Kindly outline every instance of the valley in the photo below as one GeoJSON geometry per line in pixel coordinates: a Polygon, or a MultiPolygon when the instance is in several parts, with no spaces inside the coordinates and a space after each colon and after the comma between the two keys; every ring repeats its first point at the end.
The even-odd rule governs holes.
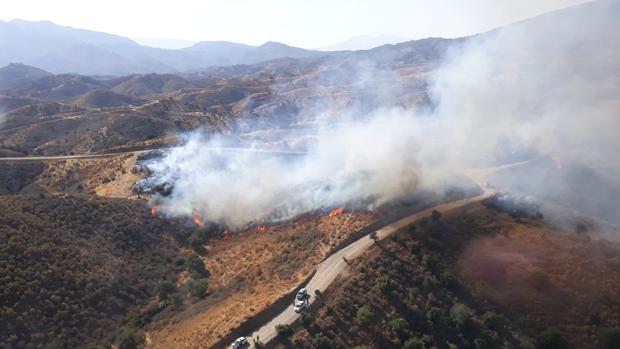
{"type": "MultiPolygon", "coordinates": [[[[205,36],[204,28],[218,28],[200,40],[170,40],[196,43],[179,49],[150,47],[123,36],[42,21],[0,18],[0,349],[96,348],[125,349],[263,348],[354,349],[404,348],[409,349],[620,349],[620,167],[619,116],[620,104],[620,3],[614,0],[530,4],[456,5],[449,11],[407,3],[323,4],[318,27],[308,25],[315,6],[277,4],[271,0],[250,12],[235,9],[235,16],[209,9],[200,23],[179,23],[203,6],[183,1],[163,7],[172,14],[156,24],[161,30],[188,30],[205,36]],[[342,30],[389,28],[398,21],[403,28],[435,28],[436,35],[396,43],[402,35],[373,33],[340,41],[342,30]],[[343,44],[296,47],[276,41],[295,36],[300,40],[334,40],[343,44]],[[480,30],[455,30],[470,17],[499,18],[480,30]],[[211,40],[214,35],[247,37],[250,44],[211,40]],[[373,22],[387,9],[395,13],[386,23],[373,22]],[[359,50],[316,50],[307,47],[359,47],[359,50]],[[249,39],[269,29],[269,40],[249,39]],[[511,20],[491,14],[491,6],[511,20]]],[[[129,2],[126,11],[111,20],[100,7],[101,28],[132,18],[132,29],[147,24],[163,10],[153,2],[148,13],[132,14],[129,2]]],[[[68,22],[71,15],[80,12],[84,21],[96,21],[60,0],[68,22]]],[[[35,8],[52,14],[55,6],[35,8]]]]}

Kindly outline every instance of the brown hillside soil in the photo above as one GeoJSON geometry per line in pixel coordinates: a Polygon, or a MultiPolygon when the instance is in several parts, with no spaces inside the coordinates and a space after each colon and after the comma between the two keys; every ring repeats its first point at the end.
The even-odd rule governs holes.
{"type": "Polygon", "coordinates": [[[546,326],[559,322],[556,326],[564,326],[574,343],[579,343],[593,334],[589,317],[596,314],[601,318],[601,322],[616,325],[620,324],[620,247],[605,240],[595,240],[586,235],[554,230],[548,226],[536,225],[514,224],[509,218],[504,220],[503,233],[474,239],[468,246],[458,263],[465,282],[479,295],[505,307],[527,314],[528,321],[535,325],[546,326]]]}
{"type": "Polygon", "coordinates": [[[346,213],[342,215],[331,217],[327,215],[302,218],[281,225],[249,230],[209,243],[207,255],[204,257],[205,265],[210,272],[209,285],[211,293],[204,301],[194,304],[191,308],[174,317],[168,325],[155,324],[149,333],[152,342],[148,347],[159,348],[207,348],[246,319],[257,313],[275,301],[279,296],[298,284],[313,271],[314,267],[326,254],[329,249],[348,236],[370,224],[375,219],[372,213],[346,213]]]}
{"type": "Polygon", "coordinates": [[[52,193],[83,194],[94,194],[98,196],[115,197],[132,197],[132,186],[141,176],[132,172],[136,159],[136,155],[121,155],[116,157],[82,160],[70,160],[50,162],[46,162],[46,170],[40,174],[35,182],[40,188],[52,193]]]}
{"type": "Polygon", "coordinates": [[[554,327],[576,348],[597,348],[599,335],[604,328],[619,328],[620,280],[620,245],[597,238],[597,233],[576,233],[559,230],[538,219],[526,217],[513,217],[496,209],[477,204],[436,221],[419,222],[378,243],[360,257],[350,262],[350,270],[333,283],[312,306],[309,316],[304,316],[293,326],[294,334],[290,339],[278,339],[274,345],[278,348],[293,348],[354,347],[361,344],[368,348],[402,348],[408,346],[426,348],[536,348],[538,339],[545,328],[554,327]]]}

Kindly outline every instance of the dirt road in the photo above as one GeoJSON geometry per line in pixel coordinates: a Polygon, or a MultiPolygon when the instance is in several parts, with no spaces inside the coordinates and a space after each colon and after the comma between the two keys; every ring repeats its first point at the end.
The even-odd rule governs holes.
{"type": "MultiPolygon", "coordinates": [[[[0,157],[0,161],[57,161],[77,159],[89,159],[104,158],[124,155],[129,154],[135,154],[137,155],[151,151],[158,150],[170,150],[175,148],[156,148],[154,149],[150,149],[129,151],[104,153],[90,154],[67,155],[51,156],[35,156],[13,157],[0,157]]],[[[203,151],[242,153],[262,153],[269,154],[292,155],[297,155],[310,154],[309,152],[268,149],[252,148],[230,147],[203,147],[203,151]]]]}
{"type": "MultiPolygon", "coordinates": [[[[488,176],[496,172],[510,168],[523,165],[536,160],[530,160],[491,168],[470,170],[465,174],[479,185],[484,192],[477,196],[445,203],[415,213],[376,231],[378,240],[382,240],[397,231],[425,217],[429,217],[434,209],[443,214],[469,204],[482,201],[496,194],[496,189],[490,187],[487,181],[488,176]]],[[[305,287],[310,296],[310,305],[314,302],[316,289],[323,293],[336,277],[348,267],[345,260],[350,261],[358,257],[366,250],[373,245],[374,241],[367,235],[354,242],[335,253],[317,265],[316,273],[305,287]]],[[[279,324],[292,324],[300,315],[294,312],[291,298],[291,306],[263,326],[249,337],[250,348],[255,348],[252,339],[259,338],[262,343],[268,343],[277,336],[275,326],[279,324]]]]}

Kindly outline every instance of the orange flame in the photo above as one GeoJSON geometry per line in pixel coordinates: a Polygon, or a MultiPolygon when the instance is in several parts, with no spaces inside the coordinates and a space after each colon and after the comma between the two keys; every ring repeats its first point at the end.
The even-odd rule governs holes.
{"type": "Polygon", "coordinates": [[[261,225],[262,226],[258,226],[256,229],[258,234],[259,233],[265,233],[266,231],[266,227],[261,225]]]}
{"type": "Polygon", "coordinates": [[[224,237],[224,239],[226,239],[230,238],[230,235],[228,229],[225,229],[223,233],[224,237]]]}
{"type": "Polygon", "coordinates": [[[195,213],[196,212],[192,213],[193,222],[198,226],[202,227],[203,225],[203,223],[201,219],[198,215],[199,214],[195,213]]]}
{"type": "Polygon", "coordinates": [[[162,206],[160,205],[156,205],[151,208],[151,214],[153,217],[157,217],[159,208],[162,206]]]}
{"type": "Polygon", "coordinates": [[[336,217],[341,215],[344,214],[345,211],[344,208],[336,208],[329,213],[329,217],[336,217]]]}

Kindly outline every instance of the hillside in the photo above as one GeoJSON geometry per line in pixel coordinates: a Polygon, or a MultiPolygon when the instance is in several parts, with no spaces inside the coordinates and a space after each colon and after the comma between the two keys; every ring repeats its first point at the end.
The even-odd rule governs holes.
{"type": "Polygon", "coordinates": [[[22,347],[27,343],[38,346],[67,347],[86,347],[90,344],[110,343],[123,324],[138,324],[147,304],[157,293],[158,286],[162,281],[170,278],[181,266],[176,262],[181,256],[168,236],[176,233],[169,224],[152,219],[147,207],[141,202],[122,199],[86,198],[55,196],[18,196],[3,196],[0,202],[0,231],[3,285],[0,290],[2,295],[0,305],[3,321],[0,331],[0,342],[9,347],[22,347]]]}
{"type": "Polygon", "coordinates": [[[93,78],[85,76],[72,74],[64,74],[60,75],[51,75],[32,80],[17,82],[4,91],[4,95],[23,98],[48,99],[48,100],[61,101],[75,98],[92,90],[103,87],[101,82],[93,78]]]}
{"type": "Polygon", "coordinates": [[[595,233],[561,231],[549,226],[538,218],[506,212],[491,199],[485,205],[475,205],[445,218],[424,220],[378,243],[361,258],[351,261],[349,272],[318,297],[309,313],[303,315],[291,332],[283,331],[275,348],[493,348],[612,348],[608,328],[615,328],[616,337],[620,332],[618,314],[609,310],[618,305],[620,275],[615,268],[620,254],[620,245],[599,239],[595,233]]]}
{"type": "Polygon", "coordinates": [[[99,107],[116,107],[141,104],[145,102],[145,100],[120,94],[107,90],[94,89],[80,96],[74,100],[74,104],[80,107],[92,108],[99,107]]]}
{"type": "Polygon", "coordinates": [[[38,68],[18,63],[11,63],[6,66],[0,69],[0,89],[7,87],[24,80],[32,80],[40,78],[51,75],[50,73],[38,68]]]}

